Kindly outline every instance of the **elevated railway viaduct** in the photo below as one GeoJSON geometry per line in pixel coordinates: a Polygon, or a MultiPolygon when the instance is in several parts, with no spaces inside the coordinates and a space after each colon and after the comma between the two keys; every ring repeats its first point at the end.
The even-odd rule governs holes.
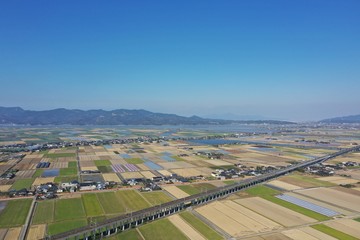
{"type": "Polygon", "coordinates": [[[60,239],[93,240],[98,239],[138,226],[138,225],[176,213],[188,207],[200,205],[219,199],[223,198],[231,194],[270,180],[289,173],[297,169],[320,163],[344,154],[360,150],[360,146],[341,150],[332,154],[295,164],[279,170],[249,179],[248,179],[229,185],[210,190],[206,192],[201,193],[166,203],[123,215],[104,221],[93,226],[89,225],[59,234],[47,237],[44,239],[60,239]]]}

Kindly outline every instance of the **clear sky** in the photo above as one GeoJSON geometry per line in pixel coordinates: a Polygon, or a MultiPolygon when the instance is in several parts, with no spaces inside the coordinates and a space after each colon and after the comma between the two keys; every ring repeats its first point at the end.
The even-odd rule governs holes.
{"type": "Polygon", "coordinates": [[[206,115],[230,113],[240,115],[259,115],[289,120],[317,120],[328,117],[356,114],[360,113],[360,0],[304,0],[300,1],[284,0],[212,1],[208,0],[154,1],[113,0],[99,1],[22,1],[12,0],[0,2],[0,106],[17,106],[33,110],[51,109],[61,107],[83,109],[139,109],[183,115],[206,115]]]}

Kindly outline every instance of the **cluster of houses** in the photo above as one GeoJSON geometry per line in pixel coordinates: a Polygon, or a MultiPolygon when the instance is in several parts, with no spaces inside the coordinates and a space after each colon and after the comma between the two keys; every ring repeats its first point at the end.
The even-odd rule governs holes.
{"type": "Polygon", "coordinates": [[[345,161],[347,162],[343,162],[334,164],[318,164],[307,167],[304,170],[305,172],[321,176],[329,176],[334,175],[336,170],[340,170],[345,169],[349,167],[359,167],[360,165],[359,163],[352,161],[345,161]]]}
{"type": "Polygon", "coordinates": [[[217,179],[222,180],[228,179],[232,179],[247,176],[257,176],[274,171],[280,169],[280,167],[268,166],[247,167],[245,165],[239,164],[235,164],[235,168],[220,169],[216,169],[211,175],[217,179]]]}
{"type": "Polygon", "coordinates": [[[210,151],[208,152],[203,151],[199,151],[195,153],[195,155],[204,156],[210,159],[223,159],[221,158],[225,155],[224,154],[217,152],[210,151]]]}
{"type": "Polygon", "coordinates": [[[18,170],[12,169],[10,170],[9,170],[0,175],[0,180],[5,179],[5,180],[9,180],[15,177],[16,173],[18,170]]]}
{"type": "Polygon", "coordinates": [[[36,186],[34,190],[29,190],[25,188],[20,190],[9,190],[9,197],[22,196],[29,196],[36,195],[38,200],[40,200],[56,198],[58,193],[67,192],[87,191],[96,190],[101,190],[113,188],[117,184],[114,182],[83,182],[81,183],[75,180],[74,181],[58,184],[51,182],[46,183],[36,186]]]}

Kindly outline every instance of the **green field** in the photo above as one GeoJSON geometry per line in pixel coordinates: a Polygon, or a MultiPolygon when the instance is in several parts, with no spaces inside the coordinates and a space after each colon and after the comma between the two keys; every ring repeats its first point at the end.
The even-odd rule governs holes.
{"type": "Polygon", "coordinates": [[[228,185],[236,183],[236,181],[232,180],[227,180],[222,182],[228,185]]]}
{"type": "Polygon", "coordinates": [[[360,222],[360,218],[355,218],[357,219],[353,219],[356,221],[360,222]]]}
{"type": "Polygon", "coordinates": [[[73,175],[71,176],[59,176],[55,177],[54,182],[57,183],[61,183],[70,182],[74,180],[78,180],[78,176],[77,175],[73,175]]]}
{"type": "Polygon", "coordinates": [[[118,191],[117,190],[116,195],[121,202],[122,202],[124,206],[134,211],[146,208],[151,206],[142,198],[142,196],[135,190],[128,190],[124,191],[118,191]]]}
{"type": "Polygon", "coordinates": [[[112,166],[99,166],[97,167],[100,172],[103,173],[112,173],[113,171],[111,167],[112,166]]]}
{"type": "Polygon", "coordinates": [[[322,221],[329,220],[330,218],[326,216],[310,210],[291,203],[280,199],[270,195],[264,196],[266,195],[260,197],[277,204],[281,206],[285,207],[294,211],[312,218],[317,220],[322,221]]]}
{"type": "Polygon", "coordinates": [[[247,193],[254,196],[259,196],[276,195],[282,193],[278,191],[271,188],[267,187],[263,185],[258,185],[254,187],[252,187],[246,190],[246,194],[247,193]]]}
{"type": "Polygon", "coordinates": [[[52,223],[48,225],[48,231],[50,235],[52,235],[68,231],[74,229],[84,226],[85,226],[88,224],[86,218],[80,218],[82,219],[77,219],[64,221],[52,223]]]}
{"type": "Polygon", "coordinates": [[[119,199],[117,197],[114,192],[103,192],[101,193],[97,193],[97,198],[98,196],[99,201],[103,208],[105,212],[105,214],[112,214],[121,213],[125,213],[126,210],[123,205],[119,203],[119,199]]]}
{"type": "Polygon", "coordinates": [[[142,226],[139,229],[145,239],[149,239],[164,240],[187,240],[188,238],[177,228],[167,219],[161,219],[142,226]]]}
{"type": "Polygon", "coordinates": [[[93,194],[89,193],[90,194],[82,194],[82,199],[85,210],[88,217],[104,215],[104,212],[100,203],[98,199],[97,194],[93,194]]]}
{"type": "Polygon", "coordinates": [[[34,179],[18,179],[18,181],[17,179],[13,185],[12,185],[11,189],[20,190],[24,188],[29,189],[30,189],[32,184],[34,181],[34,179]]]}
{"type": "Polygon", "coordinates": [[[46,154],[45,157],[49,158],[53,158],[68,157],[76,157],[76,154],[74,153],[52,153],[50,154],[46,154]]]}
{"type": "Polygon", "coordinates": [[[38,224],[49,223],[53,221],[54,217],[54,212],[55,200],[45,200],[47,201],[42,201],[37,203],[34,216],[33,219],[33,224],[38,224]]]}
{"type": "Polygon", "coordinates": [[[32,177],[34,178],[39,177],[41,176],[44,170],[42,169],[37,169],[33,175],[32,177]]]}
{"type": "Polygon", "coordinates": [[[290,178],[296,180],[300,182],[304,182],[308,184],[309,186],[307,187],[327,187],[336,186],[336,184],[329,182],[319,180],[315,178],[309,176],[296,174],[294,174],[286,176],[286,178],[290,178]]]}
{"type": "Polygon", "coordinates": [[[97,167],[102,166],[110,166],[111,164],[112,163],[108,160],[95,160],[94,162],[97,167]]]}
{"type": "Polygon", "coordinates": [[[161,191],[155,191],[153,192],[141,193],[144,198],[153,205],[156,205],[168,202],[173,200],[172,198],[163,192],[161,191]]]}
{"type": "Polygon", "coordinates": [[[143,240],[139,233],[138,233],[136,229],[133,229],[126,231],[122,233],[114,235],[114,236],[105,239],[112,240],[143,240]]]}
{"type": "Polygon", "coordinates": [[[187,193],[190,195],[192,195],[210,190],[215,188],[215,186],[208,183],[202,183],[202,184],[184,185],[177,186],[178,188],[187,193]]]}
{"type": "Polygon", "coordinates": [[[323,224],[320,224],[316,225],[310,226],[315,229],[331,236],[338,239],[345,240],[354,240],[359,239],[352,236],[337,230],[327,226],[323,224]]]}
{"type": "Polygon", "coordinates": [[[5,228],[19,226],[24,224],[29,210],[32,202],[32,199],[21,199],[19,200],[12,200],[8,201],[6,206],[4,210],[0,212],[0,228],[5,228]]]}
{"type": "Polygon", "coordinates": [[[74,198],[70,199],[62,199],[56,200],[55,205],[55,221],[70,220],[81,218],[85,218],[86,216],[84,208],[82,202],[81,198],[74,198]]]}
{"type": "Polygon", "coordinates": [[[68,168],[77,168],[77,162],[75,161],[70,161],[72,162],[68,162],[68,168]]]}
{"type": "Polygon", "coordinates": [[[194,228],[203,235],[206,239],[211,240],[220,240],[224,238],[220,235],[210,227],[203,222],[199,219],[189,212],[183,212],[179,214],[179,215],[194,228]]]}
{"type": "Polygon", "coordinates": [[[127,163],[132,164],[140,164],[144,162],[142,159],[138,158],[127,158],[129,159],[124,159],[127,163]]]}
{"type": "Polygon", "coordinates": [[[75,168],[61,168],[60,171],[59,176],[69,176],[76,175],[77,173],[77,169],[75,168]]]}
{"type": "Polygon", "coordinates": [[[178,156],[177,156],[174,155],[170,157],[178,161],[184,161],[186,160],[178,156]]]}

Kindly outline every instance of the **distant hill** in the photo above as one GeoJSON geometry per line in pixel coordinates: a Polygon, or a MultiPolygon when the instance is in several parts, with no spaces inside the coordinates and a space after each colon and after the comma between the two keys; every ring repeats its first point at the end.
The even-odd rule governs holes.
{"type": "Polygon", "coordinates": [[[106,125],[187,125],[210,124],[250,123],[256,123],[260,124],[264,123],[273,124],[291,124],[291,122],[269,120],[253,121],[240,121],[224,120],[200,118],[196,116],[188,117],[179,116],[174,114],[155,113],[144,110],[131,110],[121,109],[109,111],[101,110],[90,110],[86,111],[82,110],[71,110],[62,108],[42,111],[37,111],[25,110],[19,107],[0,107],[0,124],[12,124],[35,125],[106,125]]]}
{"type": "Polygon", "coordinates": [[[338,117],[326,119],[320,121],[320,122],[325,123],[360,123],[360,115],[352,115],[350,116],[338,117]]]}

